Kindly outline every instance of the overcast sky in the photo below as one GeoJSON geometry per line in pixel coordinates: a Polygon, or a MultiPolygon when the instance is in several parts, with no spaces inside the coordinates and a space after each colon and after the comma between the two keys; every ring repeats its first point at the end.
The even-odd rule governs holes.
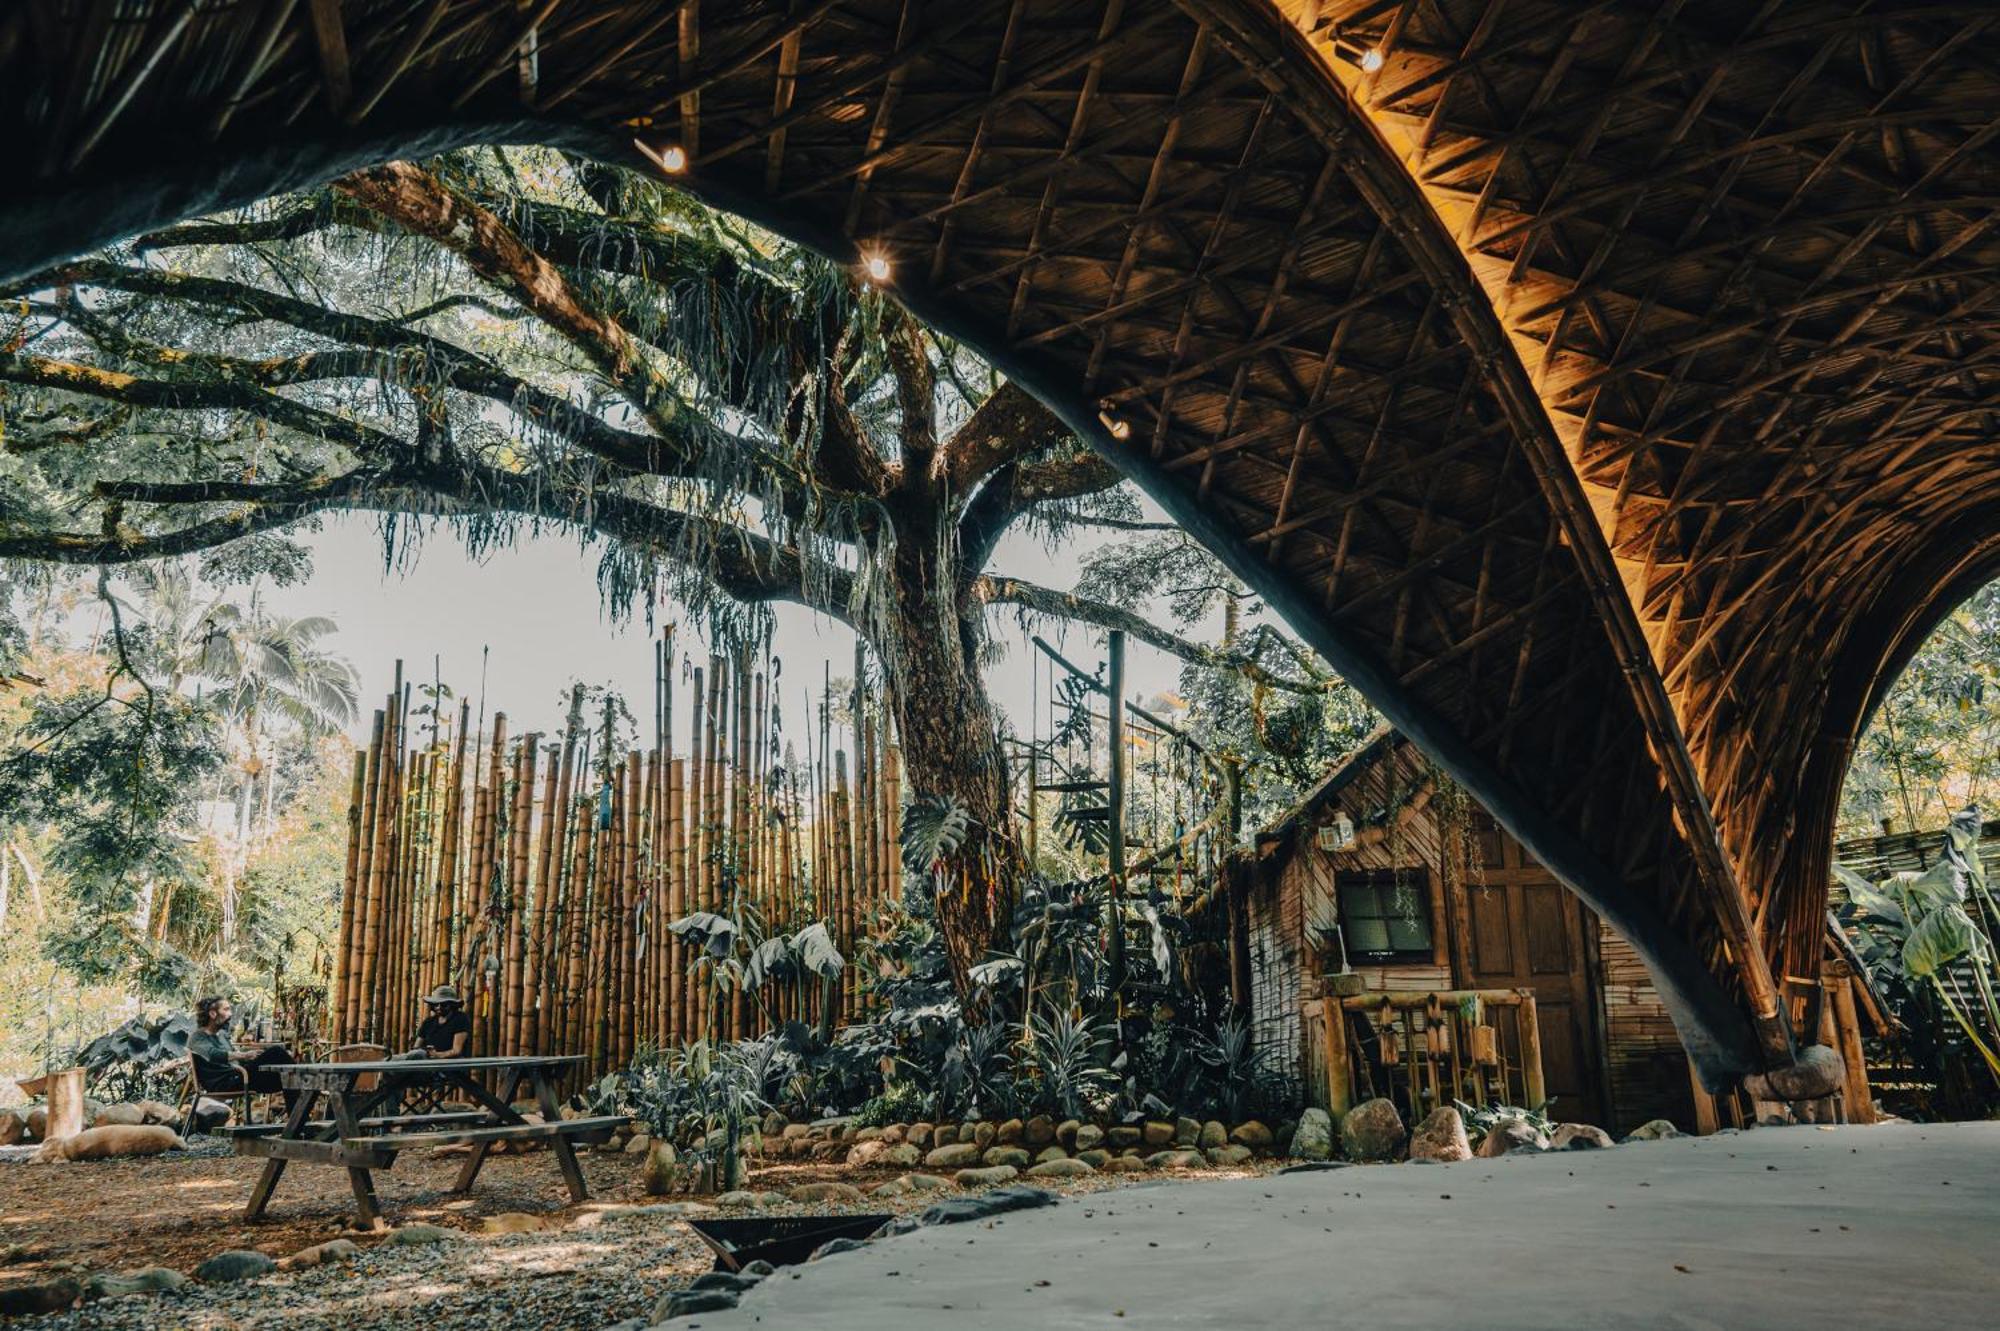
{"type": "MultiPolygon", "coordinates": [[[[305,539],[315,556],[315,575],[300,585],[266,590],[266,604],[282,615],[328,614],[340,627],[328,646],[350,658],[361,673],[363,707],[352,732],[365,742],[372,713],[389,691],[398,656],[410,678],[429,680],[436,657],[445,682],[478,707],[482,649],[491,646],[486,675],[487,712],[506,711],[512,732],[557,730],[570,682],[611,685],[623,693],[644,728],[651,726],[652,640],[643,619],[616,625],[602,606],[596,583],[596,555],[570,536],[533,537],[475,563],[451,534],[439,530],[424,541],[414,567],[385,571],[380,536],[372,516],[337,516],[305,539]]],[[[836,677],[851,675],[854,636],[843,624],[800,607],[778,606],[776,652],[783,662],[784,708],[788,718],[800,715],[808,682],[816,695],[826,661],[836,677]]],[[[1030,660],[1035,654],[1009,610],[992,614],[995,636],[1008,647],[1005,661],[988,672],[989,687],[1018,728],[1025,729],[1032,694],[1030,660]]],[[[1012,536],[1002,543],[994,569],[1068,591],[1075,582],[1081,543],[1050,557],[1032,538],[1012,536]]],[[[1180,673],[1176,659],[1136,642],[1127,653],[1131,695],[1141,697],[1173,689],[1180,673]]],[[[1080,666],[1094,668],[1103,655],[1103,632],[1086,626],[1049,625],[1042,634],[1080,666]]],[[[676,647],[687,652],[696,645],[684,626],[676,647]]]]}

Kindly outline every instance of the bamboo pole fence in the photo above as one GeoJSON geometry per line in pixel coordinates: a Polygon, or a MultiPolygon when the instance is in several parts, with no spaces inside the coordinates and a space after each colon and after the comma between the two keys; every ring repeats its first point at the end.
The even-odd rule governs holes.
{"type": "Polygon", "coordinates": [[[587,711],[582,687],[574,689],[561,735],[511,734],[504,711],[476,724],[469,702],[450,711],[434,685],[427,723],[414,727],[400,661],[394,690],[374,716],[368,745],[355,753],[329,1038],[405,1049],[413,1040],[424,994],[445,983],[461,992],[478,1054],[583,1054],[582,1080],[625,1066],[647,1051],[699,1040],[755,1037],[788,1020],[819,1022],[828,996],[812,977],[773,982],[754,995],[718,983],[668,925],[697,910],[730,916],[752,942],[824,921],[850,966],[831,995],[836,1025],[866,1016],[872,1001],[855,961],[900,889],[901,758],[894,734],[862,668],[842,697],[846,725],[835,724],[832,698],[807,699],[804,755],[784,740],[774,662],[750,656],[685,661],[678,690],[671,633],[657,644],[651,732],[634,741],[613,698],[587,711]]]}

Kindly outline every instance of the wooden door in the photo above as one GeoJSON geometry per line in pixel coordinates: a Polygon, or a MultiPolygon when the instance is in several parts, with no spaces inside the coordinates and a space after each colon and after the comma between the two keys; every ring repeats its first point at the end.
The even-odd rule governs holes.
{"type": "Polygon", "coordinates": [[[1574,895],[1495,827],[1475,838],[1484,865],[1460,891],[1457,961],[1461,987],[1533,990],[1536,999],[1546,1093],[1553,1099],[1549,1112],[1554,1119],[1604,1125],[1605,1115],[1589,948],[1585,929],[1588,919],[1574,895]]]}

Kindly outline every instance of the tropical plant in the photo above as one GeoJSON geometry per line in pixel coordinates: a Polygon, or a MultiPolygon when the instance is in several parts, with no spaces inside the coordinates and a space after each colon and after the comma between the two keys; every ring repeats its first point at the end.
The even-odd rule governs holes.
{"type": "Polygon", "coordinates": [[[1469,1142],[1476,1148],[1489,1134],[1504,1122],[1518,1121],[1544,1134],[1552,1133],[1556,1125],[1547,1115],[1547,1102],[1532,1108],[1496,1103],[1475,1106],[1455,1099],[1453,1103],[1465,1126],[1469,1142]]]}
{"type": "Polygon", "coordinates": [[[1109,1024],[1087,1022],[1066,1009],[1056,1009],[1030,1017],[1022,1044],[1022,1070],[1030,1086],[1025,1096],[1035,1107],[1061,1119],[1090,1119],[1100,1116],[1108,1106],[1119,1080],[1108,1064],[1115,1031],[1109,1024]]]}
{"type": "Polygon", "coordinates": [[[1900,873],[1876,884],[1840,865],[1834,870],[1848,901],[1846,925],[1872,981],[1916,1019],[1914,995],[1923,994],[1948,1016],[1964,1045],[1976,1054],[1996,1083],[2000,1085],[2000,1001],[1996,1001],[1996,980],[2000,980],[2000,962],[1985,923],[2000,918],[1977,847],[1983,819],[1975,806],[1955,812],[1945,830],[1939,859],[1924,871],[1900,873]]]}

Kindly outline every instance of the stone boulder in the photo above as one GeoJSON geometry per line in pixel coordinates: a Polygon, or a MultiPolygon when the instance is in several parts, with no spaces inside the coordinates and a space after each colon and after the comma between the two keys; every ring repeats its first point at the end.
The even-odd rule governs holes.
{"type": "Polygon", "coordinates": [[[1645,1123],[1628,1134],[1624,1140],[1630,1142],[1661,1140],[1680,1137],[1684,1135],[1671,1121],[1661,1118],[1656,1118],[1645,1123]]]}
{"type": "MultiPolygon", "coordinates": [[[[968,1125],[972,1133],[971,1142],[979,1148],[982,1152],[995,1144],[997,1140],[997,1128],[993,1123],[982,1121],[968,1125]]],[[[962,1129],[961,1142],[966,1140],[962,1129]]]]}
{"type": "Polygon", "coordinates": [[[1505,1118],[1495,1124],[1481,1141],[1477,1154],[1480,1158],[1494,1158],[1515,1152],[1536,1153],[1547,1151],[1550,1145],[1549,1137],[1525,1119],[1505,1118]]]}
{"type": "Polygon", "coordinates": [[[1410,1138],[1408,1154],[1411,1160],[1447,1163],[1469,1159],[1473,1153],[1463,1120],[1457,1109],[1450,1106],[1442,1106],[1432,1111],[1419,1123],[1410,1138]]]}
{"type": "Polygon", "coordinates": [[[1113,1158],[1109,1153],[1099,1149],[1090,1149],[1077,1152],[1074,1158],[1084,1162],[1098,1169],[1103,1168],[1107,1162],[1113,1158]]]}
{"type": "Polygon", "coordinates": [[[1107,1158],[1098,1168],[1105,1173],[1133,1173],[1146,1171],[1149,1167],[1142,1157],[1121,1155],[1107,1158]]]}
{"type": "Polygon", "coordinates": [[[900,1181],[906,1183],[912,1191],[938,1191],[945,1190],[953,1186],[951,1181],[939,1176],[917,1172],[903,1175],[900,1181]]]}
{"type": "Polygon", "coordinates": [[[117,1103],[104,1106],[91,1121],[91,1127],[128,1126],[144,1126],[147,1121],[144,1110],[138,1103],[117,1103]]]}
{"type": "MultiPolygon", "coordinates": [[[[1121,1149],[1138,1146],[1142,1139],[1142,1131],[1139,1127],[1131,1125],[1119,1125],[1109,1129],[1106,1135],[1110,1146],[1114,1149],[1121,1149]]],[[[1170,1128],[1167,1135],[1171,1135],[1170,1128]]]]}
{"type": "Polygon", "coordinates": [[[922,1162],[924,1151],[906,1141],[889,1146],[881,1155],[880,1164],[901,1168],[914,1166],[922,1162]]]}
{"type": "Polygon", "coordinates": [[[1072,1178],[1095,1174],[1096,1170],[1082,1160],[1066,1157],[1044,1161],[1033,1166],[1026,1171],[1026,1176],[1033,1179],[1072,1178]]]}
{"type": "Polygon", "coordinates": [[[995,1146],[984,1152],[982,1158],[983,1163],[988,1166],[1011,1166],[1017,1169],[1026,1169],[1032,1162],[1032,1158],[1027,1150],[1017,1146],[995,1146]]]}
{"type": "Polygon", "coordinates": [[[1151,1147],[1162,1148],[1169,1146],[1175,1139],[1175,1127],[1171,1122],[1149,1121],[1144,1124],[1141,1130],[1144,1144],[1151,1147]]]}
{"type": "Polygon", "coordinates": [[[1150,1167],[1158,1169],[1205,1169],[1209,1162],[1199,1151],[1189,1150],[1164,1150],[1145,1158],[1150,1167]]]}
{"type": "Polygon", "coordinates": [[[1021,1140],[1024,1145],[1032,1149],[1038,1149],[1049,1145],[1056,1140],[1057,1128],[1053,1120],[1047,1115],[1037,1115],[1024,1122],[1021,1140]]]}
{"type": "Polygon", "coordinates": [[[1235,1167],[1249,1162],[1257,1154],[1249,1147],[1238,1143],[1219,1147],[1209,1148],[1202,1153],[1210,1164],[1219,1167],[1235,1167]]]}
{"type": "Polygon", "coordinates": [[[902,1144],[907,1140],[909,1129],[908,1125],[900,1124],[893,1124],[883,1127],[880,1140],[890,1145],[902,1144]]]}
{"type": "Polygon", "coordinates": [[[288,1270],[349,1262],[360,1256],[362,1249],[350,1239],[336,1238],[298,1251],[278,1260],[277,1265],[280,1270],[288,1270]]]}
{"type": "Polygon", "coordinates": [[[920,1122],[909,1125],[904,1142],[921,1150],[928,1150],[933,1144],[937,1130],[935,1125],[927,1122],[920,1122]]]}
{"type": "Polygon", "coordinates": [[[148,1267],[122,1273],[101,1273],[92,1275],[85,1281],[81,1296],[84,1302],[117,1297],[178,1291],[189,1284],[189,1278],[179,1271],[162,1267],[148,1267]]]}
{"type": "Polygon", "coordinates": [[[1059,1145],[1050,1145],[1041,1149],[1035,1156],[1035,1163],[1045,1163],[1070,1157],[1070,1152],[1059,1145]]]}
{"type": "Polygon", "coordinates": [[[463,1236],[456,1230],[448,1227],[419,1222],[403,1225],[391,1231],[383,1241],[383,1246],[396,1247],[421,1247],[462,1241],[463,1236]]]}
{"type": "Polygon", "coordinates": [[[1010,1165],[998,1165],[981,1168],[960,1169],[953,1178],[960,1188],[987,1188],[1010,1182],[1019,1176],[1019,1170],[1010,1165]]]}
{"type": "MultiPolygon", "coordinates": [[[[1396,1159],[1408,1134],[1399,1112],[1391,1101],[1381,1097],[1365,1101],[1348,1112],[1341,1124],[1342,1148],[1347,1159],[1355,1161],[1386,1161],[1396,1159]]],[[[1303,1119],[1300,1134],[1304,1132],[1303,1119]]]]}
{"type": "Polygon", "coordinates": [[[1002,1122],[999,1126],[994,1140],[996,1145],[1018,1145],[1022,1140],[1024,1124],[1020,1118],[1012,1118],[1002,1122]]]}
{"type": "Polygon", "coordinates": [[[48,1112],[46,1106],[38,1105],[29,1109],[24,1120],[27,1140],[41,1141],[46,1135],[48,1112]]]}
{"type": "Polygon", "coordinates": [[[1558,1126],[1550,1139],[1551,1150],[1577,1150],[1610,1148],[1616,1144],[1609,1134],[1602,1129],[1592,1125],[1577,1123],[1565,1123],[1558,1126]]]}
{"type": "Polygon", "coordinates": [[[1095,1149],[1105,1142],[1106,1136],[1104,1130],[1096,1125],[1085,1123],[1078,1126],[1073,1134],[1072,1148],[1080,1152],[1095,1149]]]}
{"type": "Polygon", "coordinates": [[[1056,1126],[1056,1142],[1067,1149],[1078,1149],[1076,1145],[1076,1136],[1083,1124],[1078,1120],[1073,1119],[1067,1119],[1056,1126]]]}
{"type": "Polygon", "coordinates": [[[955,1169],[976,1165],[982,1150],[976,1143],[962,1142],[936,1148],[928,1153],[923,1162],[929,1169],[955,1169]]]}
{"type": "Polygon", "coordinates": [[[760,1125],[761,1134],[768,1137],[783,1137],[790,1125],[785,1115],[781,1111],[773,1110],[766,1113],[760,1125]]]}
{"type": "Polygon", "coordinates": [[[850,1202],[861,1201],[864,1195],[858,1187],[842,1182],[816,1182],[797,1186],[791,1189],[787,1195],[789,1201],[803,1203],[850,1202]]]}
{"type": "Polygon", "coordinates": [[[547,1218],[536,1214],[521,1212],[506,1212],[484,1217],[481,1223],[481,1232],[490,1235],[507,1235],[540,1232],[551,1227],[547,1218]]]}
{"type": "Polygon", "coordinates": [[[225,1250],[204,1261],[194,1272],[196,1278],[205,1283],[230,1283],[260,1277],[276,1269],[277,1262],[267,1254],[251,1250],[225,1250]]]}
{"type": "Polygon", "coordinates": [[[1268,1151],[1271,1147],[1274,1139],[1270,1128],[1262,1122],[1252,1120],[1236,1126],[1229,1134],[1229,1139],[1232,1143],[1250,1148],[1253,1151],[1268,1151]]]}
{"type": "Polygon", "coordinates": [[[0,1317],[22,1316],[57,1312],[72,1307],[83,1294],[83,1283],[69,1275],[28,1282],[0,1286],[0,1317]]]}
{"type": "Polygon", "coordinates": [[[1329,1111],[1316,1107],[1309,1107],[1303,1111],[1291,1139],[1288,1154],[1294,1158],[1317,1161],[1330,1160],[1333,1154],[1334,1140],[1334,1124],[1329,1111]]]}
{"type": "Polygon", "coordinates": [[[1218,1121],[1211,1120],[1202,1124],[1196,1142],[1204,1150],[1222,1147],[1229,1143],[1229,1136],[1227,1126],[1218,1121]]]}
{"type": "Polygon", "coordinates": [[[19,1114],[9,1111],[0,1114],[0,1146],[11,1146],[19,1143],[27,1134],[27,1123],[19,1114]]]}
{"type": "Polygon", "coordinates": [[[1183,1116],[1175,1120],[1175,1134],[1173,1144],[1178,1147],[1193,1148],[1200,1146],[1203,1126],[1199,1120],[1183,1116]]]}

